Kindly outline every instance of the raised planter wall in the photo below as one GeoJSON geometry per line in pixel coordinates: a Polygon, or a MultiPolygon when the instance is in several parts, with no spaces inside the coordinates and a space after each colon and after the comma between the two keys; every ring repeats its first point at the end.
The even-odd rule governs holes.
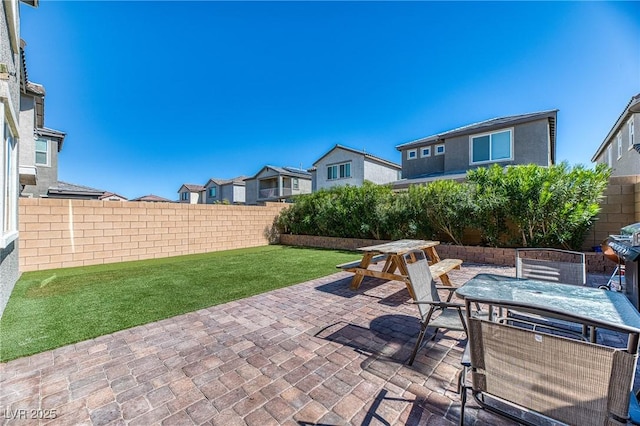
{"type": "MultiPolygon", "coordinates": [[[[508,266],[515,266],[515,249],[509,248],[498,248],[474,246],[464,246],[441,244],[436,248],[441,258],[457,258],[469,263],[483,263],[508,266]]],[[[356,248],[384,243],[389,240],[379,240],[357,239],[285,234],[280,236],[280,243],[284,245],[312,247],[347,250],[355,250],[356,248]]],[[[602,253],[586,252],[587,272],[596,273],[611,273],[615,267],[614,263],[606,259],[602,253]]]]}

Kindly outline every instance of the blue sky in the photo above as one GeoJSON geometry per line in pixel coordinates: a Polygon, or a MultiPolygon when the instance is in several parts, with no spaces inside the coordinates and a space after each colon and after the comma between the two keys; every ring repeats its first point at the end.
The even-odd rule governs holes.
{"type": "Polygon", "coordinates": [[[170,2],[58,1],[42,0],[37,10],[22,4],[21,33],[25,42],[29,80],[45,85],[45,126],[68,132],[59,162],[59,179],[119,193],[130,198],[152,193],[174,200],[182,183],[204,184],[209,178],[227,178],[256,174],[264,165],[309,167],[337,142],[400,163],[398,144],[484,119],[558,108],[557,160],[590,165],[592,156],[631,97],[640,92],[640,2],[446,2],[170,2]]]}

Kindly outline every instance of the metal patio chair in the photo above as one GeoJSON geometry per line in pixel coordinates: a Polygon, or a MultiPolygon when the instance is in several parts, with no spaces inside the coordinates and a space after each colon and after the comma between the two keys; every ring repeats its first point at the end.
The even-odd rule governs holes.
{"type": "MultiPolygon", "coordinates": [[[[460,425],[464,424],[467,391],[471,390],[473,396],[481,407],[526,425],[538,425],[552,420],[574,425],[589,426],[605,426],[626,425],[629,418],[630,391],[635,371],[637,358],[636,347],[626,349],[614,348],[509,325],[503,322],[493,322],[480,318],[468,317],[468,345],[462,360],[464,370],[460,377],[461,405],[460,425]],[[471,385],[466,384],[467,371],[471,371],[471,385]]],[[[505,305],[505,309],[516,309],[522,307],[505,305]]]]}
{"type": "Polygon", "coordinates": [[[421,329],[408,365],[412,365],[424,339],[427,328],[435,328],[432,340],[436,337],[437,333],[440,328],[459,331],[467,332],[465,316],[463,312],[464,304],[451,302],[451,296],[458,288],[449,286],[437,286],[432,276],[428,262],[423,251],[416,250],[403,254],[403,267],[413,292],[414,302],[417,306],[420,314],[421,329]],[[442,301],[439,296],[438,290],[444,290],[449,292],[448,300],[442,301]]]}
{"type": "MultiPolygon", "coordinates": [[[[586,265],[585,254],[580,252],[550,248],[521,248],[516,250],[516,277],[575,285],[586,285],[586,265]]],[[[508,321],[530,324],[535,329],[542,327],[575,335],[586,340],[589,336],[589,331],[586,326],[581,326],[581,333],[574,331],[575,324],[556,319],[543,317],[539,315],[517,311],[508,311],[508,321]]],[[[595,341],[595,329],[591,329],[591,339],[595,341]]]]}

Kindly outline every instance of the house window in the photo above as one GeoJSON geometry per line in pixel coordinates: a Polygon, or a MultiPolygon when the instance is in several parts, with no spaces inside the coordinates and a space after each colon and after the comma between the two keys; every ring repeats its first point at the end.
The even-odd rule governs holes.
{"type": "Polygon", "coordinates": [[[299,188],[299,179],[297,178],[293,178],[292,181],[292,189],[298,190],[299,188]]]}
{"type": "Polygon", "coordinates": [[[421,148],[420,149],[420,154],[421,158],[427,157],[431,156],[431,147],[423,147],[421,148]]]}
{"type": "Polygon", "coordinates": [[[327,168],[327,179],[330,180],[345,178],[351,178],[351,174],[350,167],[352,163],[348,162],[329,166],[327,168]]]}
{"type": "Polygon", "coordinates": [[[512,130],[470,136],[470,154],[471,159],[470,164],[484,163],[488,162],[510,160],[512,159],[512,130]]]}
{"type": "Polygon", "coordinates": [[[628,125],[629,129],[629,149],[632,149],[634,144],[634,119],[632,116],[631,118],[628,125]]]}
{"type": "Polygon", "coordinates": [[[2,232],[0,235],[0,247],[5,247],[10,242],[14,240],[17,235],[17,201],[18,197],[17,188],[17,143],[8,125],[5,123],[4,128],[2,154],[3,159],[2,163],[3,183],[0,193],[2,195],[3,207],[0,213],[2,216],[2,232]]]}
{"type": "Polygon", "coordinates": [[[616,137],[617,149],[617,159],[619,160],[622,156],[622,136],[620,132],[619,132],[616,137]]]}
{"type": "Polygon", "coordinates": [[[412,160],[417,158],[417,149],[411,149],[407,151],[407,160],[412,160]]]}
{"type": "Polygon", "coordinates": [[[189,199],[189,192],[182,192],[181,195],[181,200],[184,201],[188,201],[189,199]]]}
{"type": "Polygon", "coordinates": [[[37,139],[35,143],[35,164],[40,165],[49,166],[48,144],[49,146],[48,141],[43,139],[37,139]]]}
{"type": "Polygon", "coordinates": [[[445,146],[444,144],[440,144],[435,146],[435,154],[433,155],[443,155],[445,152],[445,146]]]}
{"type": "Polygon", "coordinates": [[[607,162],[608,167],[612,167],[612,146],[610,143],[607,148],[606,158],[607,162]]]}
{"type": "Polygon", "coordinates": [[[212,198],[216,197],[216,187],[210,187],[209,190],[209,197],[213,197],[212,198]]]}

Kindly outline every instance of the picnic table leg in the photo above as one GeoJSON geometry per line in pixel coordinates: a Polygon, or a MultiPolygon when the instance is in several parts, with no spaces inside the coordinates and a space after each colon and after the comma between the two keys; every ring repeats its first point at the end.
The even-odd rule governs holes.
{"type": "MultiPolygon", "coordinates": [[[[432,262],[432,264],[434,264],[440,262],[441,260],[435,249],[435,247],[429,247],[424,249],[424,251],[427,256],[432,262]]],[[[439,277],[442,283],[447,286],[454,286],[446,273],[439,277]]]]}
{"type": "MultiPolygon", "coordinates": [[[[365,253],[362,259],[358,268],[367,270],[371,262],[372,256],[373,258],[373,253],[365,253]]],[[[352,280],[351,287],[350,285],[351,290],[357,290],[364,278],[364,275],[356,273],[355,274],[352,280]]]]}

